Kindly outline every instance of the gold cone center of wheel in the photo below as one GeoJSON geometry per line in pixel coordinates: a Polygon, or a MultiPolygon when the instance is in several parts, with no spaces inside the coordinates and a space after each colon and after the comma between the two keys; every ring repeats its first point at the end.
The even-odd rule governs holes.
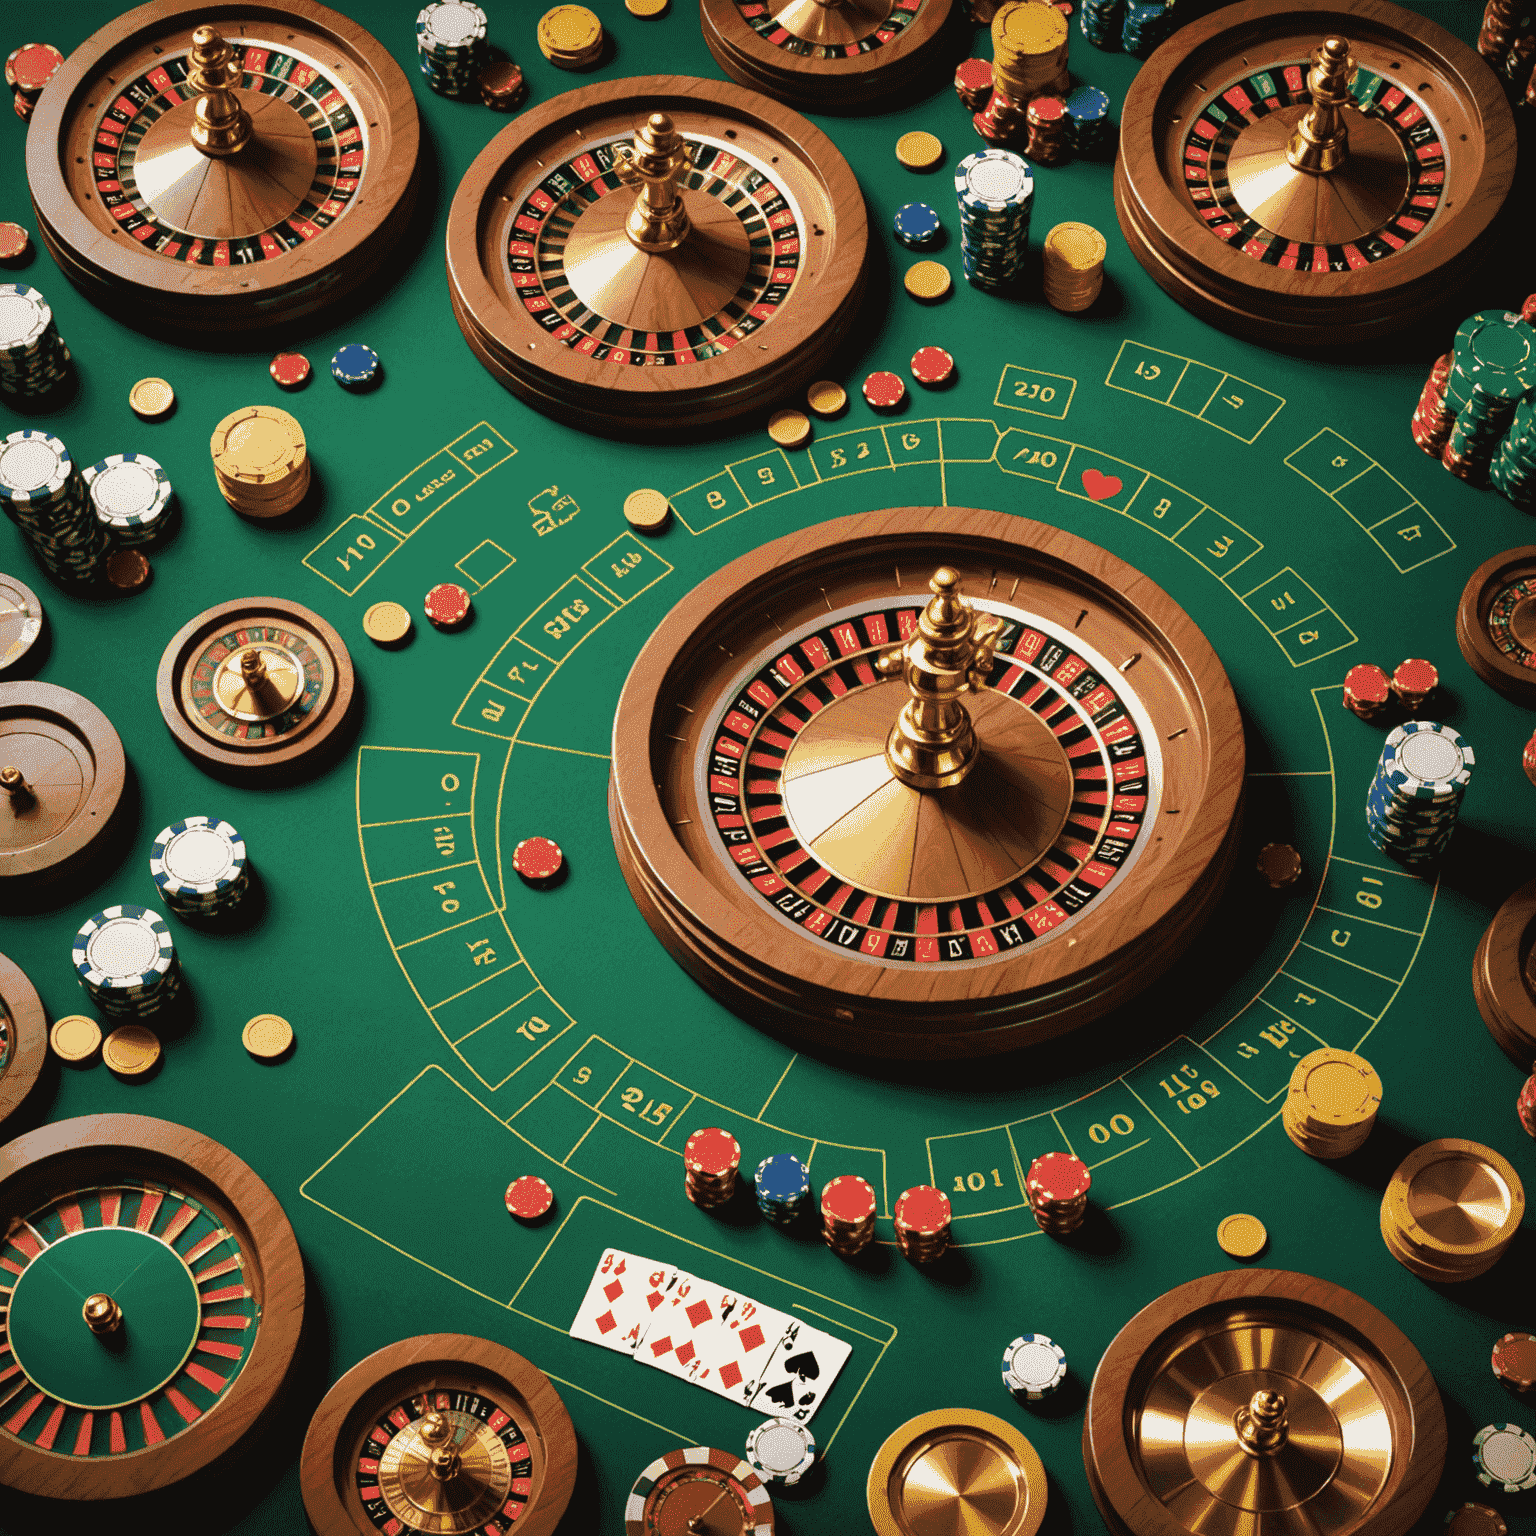
{"type": "Polygon", "coordinates": [[[1413,1177],[1407,1192],[1407,1208],[1414,1221],[1434,1239],[1446,1244],[1465,1245],[1487,1240],[1504,1226],[1511,1214],[1512,1192],[1493,1168],[1475,1157],[1449,1156],[1430,1163],[1413,1177]]]}
{"type": "Polygon", "coordinates": [[[1293,1509],[1314,1498],[1334,1477],[1342,1460],[1342,1439],[1337,1418],[1315,1389],[1267,1371],[1244,1371],[1211,1385],[1197,1396],[1186,1418],[1183,1438],[1191,1472],[1202,1485],[1224,1503],[1250,1512],[1267,1513],[1293,1509]],[[1282,1437],[1273,1435],[1278,1425],[1259,1422],[1254,1398],[1280,1396],[1286,1425],[1282,1437]]]}
{"type": "Polygon", "coordinates": [[[96,1293],[86,1298],[82,1308],[83,1319],[92,1333],[98,1336],[110,1335],[121,1327],[123,1320],[122,1310],[114,1298],[104,1293],[96,1293]]]}
{"type": "Polygon", "coordinates": [[[803,41],[824,46],[843,46],[863,40],[887,20],[893,7],[893,0],[779,0],[772,8],[776,22],[792,35],[803,41]]]}
{"type": "Polygon", "coordinates": [[[966,704],[981,747],[974,767],[957,785],[924,791],[901,782],[885,754],[888,734],[909,693],[899,678],[846,695],[821,709],[798,735],[784,762],[783,781],[784,810],[799,840],[832,874],[868,892],[910,902],[953,901],[995,890],[1027,871],[1049,850],[1066,821],[1074,788],[1070,766],[1051,729],[1029,709],[1007,696],[988,691],[970,697],[966,704]]]}
{"type": "Polygon", "coordinates": [[[1325,175],[1295,168],[1288,157],[1292,136],[1312,108],[1300,103],[1271,113],[1241,130],[1229,155],[1227,173],[1233,195],[1240,207],[1268,231],[1295,242],[1328,245],[1354,241],[1384,225],[1402,205],[1410,181],[1410,168],[1402,143],[1389,125],[1350,106],[1339,109],[1349,137],[1346,161],[1325,175]]]}
{"type": "Polygon", "coordinates": [[[501,1507],[511,1487],[511,1465],[505,1445],[484,1423],[464,1413],[431,1414],[393,1438],[379,1459],[379,1487],[391,1513],[411,1530],[463,1536],[482,1527],[501,1507]],[[437,1430],[438,1419],[447,1421],[446,1435],[437,1430]]]}
{"type": "Polygon", "coordinates": [[[315,179],[318,157],[312,131],[292,105],[258,91],[238,89],[231,93],[252,118],[252,136],[237,155],[222,159],[206,155],[192,139],[197,101],[181,102],[156,120],[145,133],[133,163],[138,192],[160,221],[193,237],[212,240],[246,238],[274,228],[298,209],[315,179]]]}
{"type": "Polygon", "coordinates": [[[752,264],[748,232],[736,216],[721,200],[691,189],[678,191],[692,228],[683,243],[671,251],[650,253],[638,250],[625,232],[626,221],[635,204],[635,193],[624,187],[599,199],[580,214],[563,250],[565,277],[575,295],[599,316],[639,332],[665,334],[684,330],[718,313],[740,290],[752,264]]]}
{"type": "Polygon", "coordinates": [[[232,651],[220,664],[213,679],[213,691],[220,708],[234,718],[249,722],[269,720],[289,709],[302,695],[305,681],[302,663],[292,653],[273,643],[261,642],[232,651]]]}
{"type": "Polygon", "coordinates": [[[48,842],[72,821],[89,791],[85,765],[66,743],[43,733],[21,730],[7,732],[0,723],[0,749],[8,765],[16,768],[25,788],[5,792],[6,813],[0,816],[0,847],[11,853],[48,842]]]}

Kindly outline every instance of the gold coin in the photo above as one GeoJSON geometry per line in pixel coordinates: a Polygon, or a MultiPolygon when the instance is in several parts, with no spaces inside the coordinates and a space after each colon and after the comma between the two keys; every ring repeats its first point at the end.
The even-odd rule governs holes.
{"type": "Polygon", "coordinates": [[[219,422],[210,439],[210,450],[217,470],[222,477],[259,483],[284,478],[303,462],[307,450],[303,430],[295,418],[279,408],[267,406],[250,406],[232,413],[219,422]]]}
{"type": "Polygon", "coordinates": [[[285,1054],[294,1044],[294,1031],[287,1020],[275,1014],[263,1013],[255,1016],[247,1022],[242,1032],[242,1044],[251,1056],[259,1060],[276,1060],[285,1054]]]}
{"type": "Polygon", "coordinates": [[[363,618],[363,629],[366,636],[378,644],[386,646],[401,643],[411,634],[413,621],[409,610],[397,602],[386,601],[373,604],[367,609],[363,618]]]}
{"type": "Polygon", "coordinates": [[[123,1079],[139,1079],[150,1073],[161,1059],[161,1046],[158,1038],[147,1026],[129,1023],[118,1028],[107,1037],[102,1050],[103,1060],[113,1074],[123,1079]]]}
{"type": "Polygon", "coordinates": [[[654,489],[641,488],[631,492],[626,498],[623,505],[624,516],[631,527],[642,533],[651,534],[659,532],[666,526],[672,510],[667,497],[654,489]]]}
{"type": "Polygon", "coordinates": [[[50,1032],[50,1045],[55,1054],[68,1065],[81,1066],[93,1062],[102,1045],[102,1033],[96,1021],[84,1015],[69,1015],[56,1020],[50,1032]]]}
{"type": "Polygon", "coordinates": [[[1335,1127],[1359,1125],[1374,1118],[1381,1103],[1382,1081],[1369,1062],[1356,1054],[1336,1049],[1325,1049],[1311,1053],[1296,1066],[1290,1082],[1290,1094],[1298,1098],[1308,1120],[1335,1127]]]}
{"type": "Polygon", "coordinates": [[[904,167],[914,170],[930,170],[941,162],[944,151],[940,140],[932,134],[924,131],[913,131],[902,135],[896,143],[896,157],[904,167]]]}
{"type": "Polygon", "coordinates": [[[176,402],[175,390],[165,378],[147,377],[136,382],[131,388],[129,394],[130,408],[143,419],[154,420],[162,418],[172,410],[176,402]]]}
{"type": "Polygon", "coordinates": [[[815,383],[810,387],[807,397],[811,410],[820,416],[829,418],[837,415],[847,407],[848,396],[844,387],[833,381],[822,380],[815,383]]]}
{"type": "Polygon", "coordinates": [[[991,30],[995,51],[1007,55],[1034,55],[1052,52],[1067,42],[1067,20],[1053,5],[1041,4],[1036,0],[1004,6],[993,19],[991,30]]]}
{"type": "Polygon", "coordinates": [[[1268,1234],[1264,1225],[1257,1217],[1247,1214],[1234,1214],[1226,1217],[1218,1224],[1217,1241],[1223,1251],[1233,1258],[1252,1259],[1262,1252],[1267,1244],[1268,1234]]]}
{"type": "Polygon", "coordinates": [[[1085,223],[1075,222],[1064,222],[1053,227],[1047,234],[1044,249],[1046,262],[1058,263],[1071,273],[1090,274],[1103,264],[1107,251],[1107,244],[1104,236],[1095,228],[1085,223]]]}
{"type": "Polygon", "coordinates": [[[632,15],[644,18],[653,18],[664,14],[668,7],[669,0],[625,0],[626,8],[632,15]]]}
{"type": "Polygon", "coordinates": [[[602,23],[592,11],[581,5],[565,4],[557,6],[545,13],[538,23],[537,34],[541,49],[562,54],[572,54],[584,52],[599,42],[603,35],[602,23]]]}
{"type": "Polygon", "coordinates": [[[811,424],[809,418],[801,411],[794,409],[784,409],[773,414],[768,421],[768,432],[772,440],[781,447],[795,449],[802,447],[811,440],[811,424]]]}
{"type": "Polygon", "coordinates": [[[916,263],[907,270],[904,279],[905,290],[913,297],[930,303],[944,297],[951,291],[952,280],[948,269],[941,263],[931,260],[924,260],[916,263]]]}

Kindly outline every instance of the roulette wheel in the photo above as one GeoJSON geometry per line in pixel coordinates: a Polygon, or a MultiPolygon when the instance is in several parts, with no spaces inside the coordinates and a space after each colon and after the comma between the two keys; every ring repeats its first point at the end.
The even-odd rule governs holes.
{"type": "Polygon", "coordinates": [[[460,184],[448,218],[447,261],[455,316],[471,349],[492,375],[532,406],[592,430],[622,434],[692,432],[785,397],[817,376],[853,321],[863,284],[868,233],[862,195],[847,163],[828,139],[797,113],[732,84],[671,75],[592,84],[523,114],[483,149],[460,184]]]}
{"type": "Polygon", "coordinates": [[[0,683],[0,899],[35,896],[41,889],[84,870],[115,832],[127,767],[120,738],[107,717],[86,698],[53,684],[30,681],[0,683]]]}
{"type": "Polygon", "coordinates": [[[1335,1536],[1366,1532],[1402,1536],[1425,1510],[1443,1469],[1447,1439],[1444,1410],[1430,1370],[1405,1335],[1369,1303],[1330,1282],[1286,1271],[1257,1270],[1213,1275],[1178,1286],[1143,1309],[1116,1335],[1097,1367],[1088,1397],[1082,1444],[1090,1490],[1114,1536],[1177,1536],[1180,1532],[1230,1533],[1263,1528],[1335,1536]]]}
{"type": "Polygon", "coordinates": [[[303,1448],[300,1471],[305,1509],[317,1536],[364,1536],[430,1532],[448,1536],[497,1536],[514,1529],[521,1535],[550,1536],[564,1513],[573,1488],[577,1456],[571,1419],[549,1379],[528,1361],[494,1342],[463,1335],[434,1333],[387,1346],[352,1368],[331,1388],[312,1419],[303,1448]]]}
{"type": "Polygon", "coordinates": [[[625,1507],[625,1536],[693,1536],[706,1532],[711,1536],[771,1536],[775,1529],[775,1514],[769,1493],[752,1467],[735,1454],[705,1446],[673,1451],[646,1466],[637,1479],[625,1507]]]}
{"type": "Polygon", "coordinates": [[[1215,325],[1266,343],[1301,346],[1351,343],[1392,331],[1458,286],[1474,271],[1513,177],[1516,145],[1512,116],[1498,81],[1476,53],[1433,22],[1381,0],[1245,0],[1180,29],[1145,65],[1125,97],[1114,199],[1122,231],[1139,262],[1167,293],[1215,325]]]}
{"type": "Polygon", "coordinates": [[[695,979],[737,1011],[780,1032],[839,1047],[908,1058],[984,1054],[1046,1039],[1092,1019],[1148,982],[1187,944],[1218,899],[1234,852],[1242,793],[1245,743],[1234,697],[1217,657],[1187,615],[1145,576],[1088,542],[1015,516],[960,508],[901,508],[836,520],[772,542],[726,566],[673,608],[638,655],[615,713],[609,818],[626,884],[654,932],[695,979]]]}
{"type": "Polygon", "coordinates": [[[1461,652],[1477,676],[1506,697],[1525,705],[1536,704],[1536,546],[1525,546],[1498,553],[1478,567],[1465,586],[1457,609],[1456,634],[1461,652]]]}
{"type": "Polygon", "coordinates": [[[720,67],[734,79],[794,105],[821,111],[866,107],[907,94],[921,94],[921,78],[957,50],[946,45],[957,31],[955,0],[700,0],[700,20],[706,42],[720,67]]]}
{"type": "Polygon", "coordinates": [[[47,1028],[43,1005],[35,989],[21,968],[4,955],[0,955],[0,1127],[20,1105],[40,1075],[46,1058],[47,1028]]]}
{"type": "Polygon", "coordinates": [[[257,1],[229,17],[185,0],[150,0],[93,34],[64,63],[34,115],[28,137],[28,181],[42,239],[60,269],[94,301],[141,324],[191,331],[247,331],[309,316],[372,274],[403,232],[415,193],[419,124],[410,86],[386,49],[359,25],[314,0],[257,1]]]}
{"type": "Polygon", "coordinates": [[[177,632],[162,655],[157,676],[157,694],[163,718],[182,749],[206,770],[241,778],[281,779],[315,769],[345,743],[355,697],[354,669],[346,646],[334,629],[310,609],[283,599],[261,597],[236,600],[206,609],[177,632]]]}
{"type": "Polygon", "coordinates": [[[116,1499],[168,1488],[224,1457],[272,1409],[296,1353],[304,1307],[304,1270],[290,1225],[270,1191],[245,1164],[220,1145],[186,1128],[139,1115],[103,1115],[59,1122],[22,1135],[0,1150],[0,1261],[7,1317],[0,1405],[0,1483],[21,1492],[80,1502],[116,1499]]]}
{"type": "Polygon", "coordinates": [[[1516,1066],[1526,1071],[1536,1062],[1536,963],[1531,959],[1536,942],[1536,880],[1521,885],[1501,904],[1475,948],[1472,971],[1473,994],[1484,1023],[1493,1039],[1516,1066]]]}

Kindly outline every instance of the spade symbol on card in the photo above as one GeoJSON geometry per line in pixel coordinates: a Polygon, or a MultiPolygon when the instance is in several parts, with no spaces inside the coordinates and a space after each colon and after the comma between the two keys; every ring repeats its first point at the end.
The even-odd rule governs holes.
{"type": "Polygon", "coordinates": [[[784,1363],[784,1369],[804,1382],[818,1380],[820,1369],[815,1354],[809,1350],[788,1359],[784,1363]]]}
{"type": "Polygon", "coordinates": [[[768,1390],[765,1395],[769,1401],[782,1408],[787,1409],[794,1404],[794,1385],[792,1381],[787,1380],[768,1390]]]}

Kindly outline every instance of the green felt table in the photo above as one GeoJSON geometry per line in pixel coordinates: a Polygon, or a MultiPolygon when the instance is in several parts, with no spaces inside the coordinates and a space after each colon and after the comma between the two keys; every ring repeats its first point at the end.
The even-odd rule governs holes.
{"type": "MultiPolygon", "coordinates": [[[[605,1245],[683,1267],[831,1330],[854,1352],[813,1423],[826,1477],[778,1506],[783,1530],[800,1535],[865,1530],[865,1470],[884,1437],[909,1415],[951,1404],[1003,1414],[1034,1441],[1051,1476],[1047,1532],[1099,1529],[1078,1450],[1083,1400],[1100,1352],[1133,1312],[1177,1283],[1231,1265],[1214,1240],[1220,1217],[1250,1210],[1269,1225],[1267,1263],[1338,1281],[1387,1311],[1425,1355],[1447,1400],[1452,1452],[1424,1528],[1477,1491],[1469,1456],[1476,1427],[1536,1416],[1502,1392],[1487,1364],[1494,1339],[1532,1321],[1530,1231],[1484,1280],[1440,1290],[1414,1279],[1382,1246],[1376,1212],[1390,1169],[1422,1139],[1471,1136],[1536,1174],[1513,1104],[1521,1077],[1482,1027],[1469,982],[1473,946],[1501,899],[1527,876],[1536,836],[1519,755],[1533,718],[1476,680],[1454,643],[1455,600],[1474,566],[1529,537],[1529,522],[1493,493],[1468,488],[1413,448],[1407,418],[1458,315],[1419,324],[1401,344],[1319,363],[1232,340],[1177,308],[1130,259],[1115,222],[1107,162],[1039,172],[1034,238],[1062,218],[1087,219],[1109,236],[1106,296],[1083,318],[960,288],[934,308],[906,297],[890,215],[909,199],[940,208],[960,275],[950,167],[978,142],[951,90],[877,117],[818,117],[861,179],[875,235],[869,302],[841,372],[854,403],[803,451],[780,452],[756,420],[685,445],[599,441],[533,413],[486,377],[454,326],[443,268],[444,220],[456,181],[504,119],[431,94],[413,73],[425,129],[421,226],[381,297],[302,338],[318,377],[290,399],[266,375],[277,335],[241,350],[192,352],[101,316],[39,254],[22,276],[46,292],[80,369],[78,397],[43,420],[82,462],[143,449],[169,468],[185,514],[142,595],[82,602],[52,587],[11,529],[0,534],[0,564],[41,592],[53,636],[39,675],[95,700],[121,732],[141,800],[130,852],[67,906],[3,919],[0,939],[57,1017],[87,1007],[69,963],[75,927],[107,902],[154,902],[147,852],[158,827],[206,811],[240,827],[265,890],[261,922],[231,935],[172,925],[196,1006],[153,1081],[128,1087],[102,1069],[54,1074],[32,1107],[49,1120],[116,1109],[169,1118],[216,1137],[252,1164],[287,1209],[309,1267],[314,1341],[290,1435],[194,1524],[207,1533],[300,1531],[297,1443],[320,1391],[362,1356],[407,1334],[452,1330],[500,1340],[554,1377],[582,1441],[581,1477],[566,1531],[613,1533],[638,1470],[681,1444],[739,1449],[759,1415],[566,1335],[590,1272],[605,1245]],[[661,617],[710,571],[780,534],[854,511],[933,502],[1001,509],[1070,529],[1146,571],[1190,613],[1221,655],[1243,709],[1249,762],[1245,851],[1220,917],[1169,974],[1116,1014],[1048,1048],[990,1063],[900,1068],[793,1052],[706,997],[654,940],[621,882],[604,809],[613,711],[630,662],[661,617]],[[170,635],[201,608],[257,592],[313,606],[351,647],[365,702],[358,740],[340,764],[309,784],[276,790],[216,784],[178,752],[155,707],[154,668],[170,635]],[[1413,655],[1434,660],[1445,683],[1434,711],[1472,741],[1479,759],[1450,855],[1437,879],[1411,878],[1373,852],[1362,805],[1383,732],[1341,707],[1344,671],[1413,655]],[[690,1130],[715,1123],[738,1135],[747,1171],[772,1151],[808,1158],[814,1181],[858,1172],[878,1191],[879,1243],[855,1263],[739,1212],[720,1219],[685,1199],[680,1149],[690,1130]],[[322,491],[309,521],[279,529],[243,522],[220,499],[207,454],[210,428],[230,409],[283,403],[303,421],[322,491]],[[1363,1051],[1386,1085],[1382,1116],[1367,1150],[1337,1166],[1308,1159],[1285,1138],[1279,1112],[1294,1059],[1321,1043],[1363,1051]],[[1092,1165],[1096,1216],[1075,1244],[1036,1231],[1020,1173],[1040,1151],[1067,1147],[1092,1165]],[[890,1207],[904,1187],[929,1180],[952,1194],[959,1251],[933,1275],[911,1268],[894,1248],[890,1207]],[[1066,1349],[1068,1384],[1041,1412],[1014,1405],[998,1379],[1003,1346],[1033,1329],[1066,1349]],[[931,342],[953,351],[959,383],[877,418],[857,385],[931,342]],[[561,843],[570,876],[553,891],[529,890],[510,869],[512,847],[534,833],[561,843]],[[265,1067],[241,1049],[241,1026],[259,1010],[284,1014],[298,1033],[291,1059],[265,1067]],[[327,377],[330,352],[357,339],[384,358],[382,387],[354,397],[327,377]],[[386,598],[418,615],[414,643],[391,654],[363,637],[364,609],[386,598]],[[557,1191],[552,1219],[529,1229],[502,1210],[508,1180],[532,1171],[557,1191]],[[424,591],[446,579],[474,594],[473,623],[446,635],[420,617],[424,591]],[[627,531],[620,505],[641,485],[670,494],[677,518],[652,541],[627,531]],[[1298,886],[1272,893],[1252,870],[1254,849],[1290,840],[1305,862],[1298,886]],[[895,137],[921,125],[945,141],[945,169],[925,178],[896,164],[895,137]],[[181,403],[158,425],[129,413],[128,386],[151,373],[173,381],[181,403]]],[[[587,76],[562,74],[537,54],[533,4],[502,0],[491,36],[524,65],[536,104],[590,80],[664,71],[719,78],[688,0],[652,22],[600,0],[611,51],[587,76]]],[[[11,45],[39,32],[67,52],[115,12],[108,2],[8,15],[11,45]]],[[[415,0],[344,3],[411,69],[415,0]]],[[[0,215],[29,223],[20,123],[0,128],[0,215]]],[[[1073,73],[1122,99],[1137,62],[1090,48],[1073,28],[1073,73]]],[[[1459,308],[1518,306],[1519,280],[1495,268],[1459,308]]],[[[4,1531],[58,1529],[46,1511],[0,1506],[4,1531]]],[[[1436,3],[1429,11],[1470,41],[1475,7],[1436,3]]],[[[1503,1500],[1514,1529],[1536,1530],[1516,1500],[1503,1500]]]]}

